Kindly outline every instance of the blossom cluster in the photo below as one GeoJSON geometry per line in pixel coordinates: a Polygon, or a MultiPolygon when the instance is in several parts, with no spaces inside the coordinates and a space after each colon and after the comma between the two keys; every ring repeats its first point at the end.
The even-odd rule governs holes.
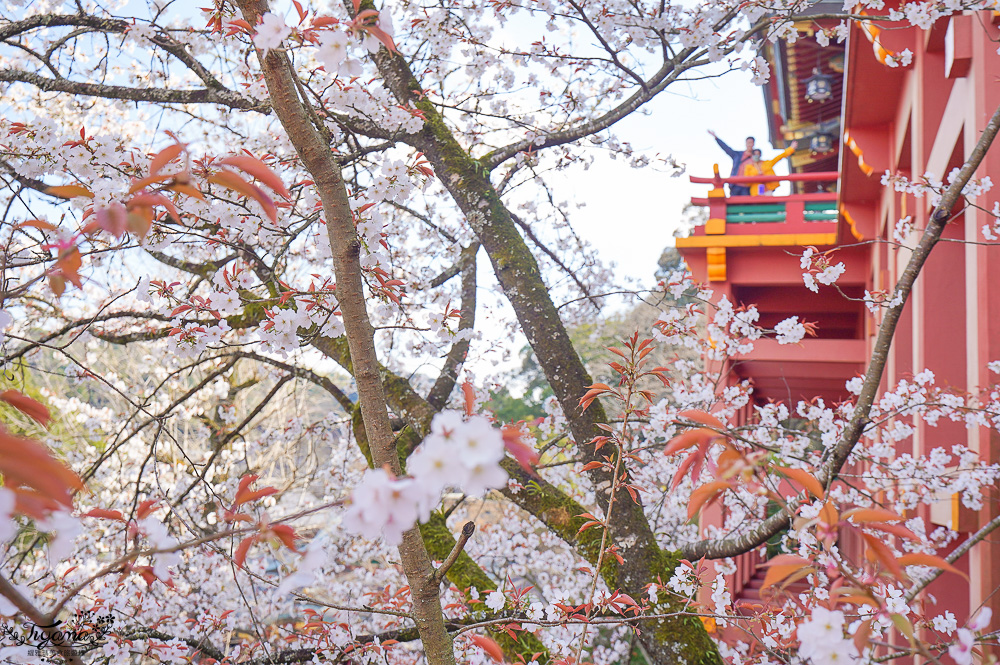
{"type": "Polygon", "coordinates": [[[843,612],[838,610],[829,610],[823,607],[815,607],[809,619],[798,625],[797,634],[800,644],[798,652],[801,657],[808,659],[814,665],[845,665],[856,661],[860,655],[853,642],[844,636],[845,617],[843,612]]]}
{"type": "Polygon", "coordinates": [[[813,292],[818,293],[820,284],[829,286],[835,284],[847,269],[842,261],[835,264],[830,261],[829,253],[818,253],[813,247],[807,247],[800,258],[800,268],[806,271],[803,275],[803,280],[806,287],[813,292]]]}
{"type": "MultiPolygon", "coordinates": [[[[926,172],[919,178],[911,179],[904,175],[886,170],[883,174],[880,181],[883,186],[892,186],[895,191],[911,195],[918,199],[922,198],[926,195],[931,206],[935,206],[940,202],[945,190],[955,182],[960,172],[960,168],[954,168],[949,173],[945,181],[940,180],[932,172],[926,172]]],[[[993,184],[989,175],[979,179],[971,178],[961,190],[961,195],[973,199],[979,197],[992,189],[993,184]]]]}
{"type": "Polygon", "coordinates": [[[431,432],[409,458],[406,468],[411,476],[396,478],[384,469],[370,470],[353,492],[351,505],[344,517],[344,523],[350,530],[372,540],[381,533],[389,544],[398,545],[404,532],[412,528],[417,520],[426,521],[439,500],[442,491],[448,488],[458,489],[470,496],[479,496],[489,490],[504,487],[509,475],[500,465],[505,453],[504,441],[500,432],[483,416],[464,418],[459,411],[443,411],[434,417],[431,424],[431,432]]]}

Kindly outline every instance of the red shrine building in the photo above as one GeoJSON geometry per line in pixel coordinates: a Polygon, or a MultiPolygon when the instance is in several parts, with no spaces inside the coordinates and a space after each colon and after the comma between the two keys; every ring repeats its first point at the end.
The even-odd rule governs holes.
{"type": "MultiPolygon", "coordinates": [[[[818,324],[818,336],[790,346],[762,339],[751,353],[730,361],[734,377],[752,381],[756,403],[822,398],[827,405],[850,398],[844,383],[864,372],[882,311],[870,312],[861,300],[865,292],[891,291],[911,252],[901,245],[913,246],[932,209],[926,196],[920,198],[881,184],[886,171],[913,180],[930,173],[942,181],[969,156],[988,120],[1000,104],[1000,13],[970,12],[938,20],[929,30],[891,22],[851,26],[847,42],[820,47],[812,34],[829,24],[803,19],[798,42],[776,44],[766,52],[773,73],[765,92],[771,142],[777,150],[796,140],[800,142],[777,196],[727,196],[724,185],[740,178],[691,178],[706,185],[707,195],[692,202],[709,208],[709,220],[676,245],[696,278],[737,304],[757,305],[761,326],[770,327],[793,315],[818,324]],[[806,289],[798,258],[809,245],[821,253],[836,248],[832,263],[844,262],[846,269],[835,287],[820,287],[818,295],[806,289]],[[897,222],[908,217],[914,230],[907,235],[897,222]]],[[[997,381],[986,364],[1000,358],[1000,247],[983,244],[982,226],[995,223],[988,210],[1000,194],[995,188],[977,201],[986,211],[966,206],[947,226],[945,238],[970,242],[940,242],[933,251],[904,310],[882,383],[885,388],[926,368],[934,372],[937,383],[973,393],[997,381]]],[[[1000,615],[1000,537],[982,541],[956,564],[969,574],[971,585],[943,575],[927,589],[937,600],[937,613],[949,608],[962,622],[983,605],[1000,615]]],[[[924,454],[934,447],[964,443],[989,462],[1000,462],[1000,434],[987,428],[967,429],[961,423],[943,422],[934,427],[916,423],[914,436],[897,444],[898,453],[924,454]]],[[[955,497],[943,497],[934,508],[919,513],[932,523],[969,535],[1000,514],[1000,493],[993,487],[979,512],[963,509],[955,497]]],[[[732,580],[734,598],[756,599],[762,573],[757,552],[742,556],[732,580]]],[[[1000,145],[994,144],[974,177],[988,176],[1000,186],[1000,145]]]]}

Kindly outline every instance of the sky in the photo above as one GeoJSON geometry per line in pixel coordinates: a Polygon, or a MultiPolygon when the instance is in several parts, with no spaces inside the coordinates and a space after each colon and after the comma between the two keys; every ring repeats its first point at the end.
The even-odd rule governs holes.
{"type": "Polygon", "coordinates": [[[762,88],[751,83],[751,73],[736,71],[717,78],[673,85],[645,107],[649,114],[634,114],[616,126],[616,133],[636,148],[670,155],[687,166],[687,172],[676,179],[650,168],[633,169],[621,160],[614,161],[601,154],[589,170],[578,168],[548,178],[557,188],[557,196],[572,203],[586,203],[585,207],[574,211],[571,218],[578,233],[598,248],[605,261],[615,261],[618,275],[627,275],[647,284],[651,284],[659,255],[665,247],[673,245],[673,232],[678,226],[682,210],[693,196],[704,197],[710,186],[689,183],[689,175],[711,177],[713,164],[718,163],[724,175],[728,174],[732,162],[707,132],[713,129],[729,146],[742,147],[746,136],[755,136],[766,158],[770,149],[762,88]]]}

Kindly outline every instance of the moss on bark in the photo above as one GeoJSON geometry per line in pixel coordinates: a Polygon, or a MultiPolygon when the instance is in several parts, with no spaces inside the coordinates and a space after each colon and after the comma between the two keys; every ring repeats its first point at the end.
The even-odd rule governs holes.
{"type": "MultiPolygon", "coordinates": [[[[516,662],[518,656],[522,656],[525,663],[535,659],[543,665],[551,661],[546,648],[534,634],[527,632],[518,632],[516,640],[504,631],[490,629],[490,635],[501,647],[511,662],[516,662]]],[[[460,590],[476,588],[482,598],[488,593],[497,589],[497,584],[464,550],[448,570],[446,578],[460,590]]],[[[444,516],[439,512],[434,512],[428,522],[420,525],[421,534],[431,556],[437,560],[444,560],[455,546],[456,540],[447,526],[444,516]]],[[[484,619],[492,618],[496,615],[486,611],[484,619]]]]}

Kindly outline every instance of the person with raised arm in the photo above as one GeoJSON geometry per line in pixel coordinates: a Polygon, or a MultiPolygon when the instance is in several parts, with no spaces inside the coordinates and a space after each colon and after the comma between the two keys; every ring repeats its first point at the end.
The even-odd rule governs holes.
{"type": "MultiPolygon", "coordinates": [[[[775,176],[774,166],[782,159],[792,154],[798,146],[797,141],[793,141],[787,148],[774,158],[767,160],[761,160],[761,150],[757,149],[752,150],[751,160],[744,165],[742,175],[749,176],[763,175],[768,176],[775,176]]],[[[749,192],[751,196],[761,195],[766,196],[773,196],[780,183],[775,181],[764,183],[750,183],[749,192]]]]}
{"type": "MultiPolygon", "coordinates": [[[[740,151],[732,148],[719,138],[713,130],[708,130],[709,133],[728,156],[732,158],[733,162],[731,173],[731,177],[741,175],[745,166],[751,159],[755,143],[755,139],[751,136],[746,138],[746,150],[740,151]]],[[[750,194],[750,188],[744,185],[729,184],[730,196],[744,196],[750,194]]]]}

